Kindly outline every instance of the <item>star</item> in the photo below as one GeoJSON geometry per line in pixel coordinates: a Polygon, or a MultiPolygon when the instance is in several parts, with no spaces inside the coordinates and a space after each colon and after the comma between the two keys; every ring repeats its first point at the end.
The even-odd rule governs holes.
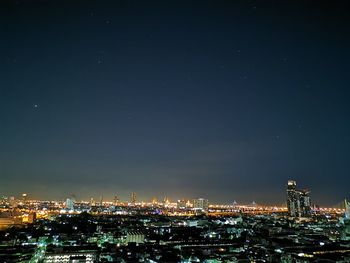
{"type": "Polygon", "coordinates": [[[33,104],[34,108],[38,108],[38,104],[34,104],[34,106],[33,104]]]}

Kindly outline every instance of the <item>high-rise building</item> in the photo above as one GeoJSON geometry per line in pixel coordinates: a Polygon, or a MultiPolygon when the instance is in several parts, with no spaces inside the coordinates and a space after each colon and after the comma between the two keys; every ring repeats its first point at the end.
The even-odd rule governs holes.
{"type": "Polygon", "coordinates": [[[288,212],[289,216],[294,217],[307,217],[311,215],[311,206],[310,191],[306,190],[297,190],[296,185],[296,181],[290,180],[289,179],[287,186],[287,204],[288,212]]]}
{"type": "Polygon", "coordinates": [[[305,217],[307,217],[311,215],[311,204],[310,191],[304,189],[304,190],[299,191],[300,207],[300,216],[305,217]]]}
{"type": "Polygon", "coordinates": [[[207,211],[209,207],[209,203],[208,199],[198,198],[199,199],[194,199],[193,202],[193,208],[197,210],[207,211]]]}
{"type": "Polygon", "coordinates": [[[74,210],[74,201],[75,203],[74,199],[70,198],[67,198],[66,200],[65,207],[66,205],[66,209],[70,210],[74,210]]]}
{"type": "Polygon", "coordinates": [[[136,193],[134,192],[132,192],[130,197],[131,199],[130,198],[131,204],[135,204],[136,202],[136,193]]]}
{"type": "Polygon", "coordinates": [[[296,181],[290,180],[289,179],[287,186],[287,206],[289,215],[293,217],[297,216],[298,205],[298,201],[296,189],[296,181]]]}

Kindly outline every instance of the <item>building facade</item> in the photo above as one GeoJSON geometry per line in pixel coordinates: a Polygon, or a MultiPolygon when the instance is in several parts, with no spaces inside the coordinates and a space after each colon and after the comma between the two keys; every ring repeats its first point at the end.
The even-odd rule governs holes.
{"type": "Polygon", "coordinates": [[[310,191],[306,190],[297,190],[296,185],[296,181],[290,180],[289,179],[287,186],[287,204],[288,212],[289,216],[294,217],[307,217],[311,215],[311,206],[310,191]]]}
{"type": "Polygon", "coordinates": [[[196,199],[194,199],[193,202],[193,208],[196,210],[208,211],[209,206],[209,202],[208,199],[200,198],[196,199]]]}

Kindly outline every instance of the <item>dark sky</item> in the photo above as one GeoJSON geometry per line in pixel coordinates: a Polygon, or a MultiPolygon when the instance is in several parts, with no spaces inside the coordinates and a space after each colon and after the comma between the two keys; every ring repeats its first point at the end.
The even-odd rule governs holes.
{"type": "Polygon", "coordinates": [[[286,180],[296,179],[299,186],[311,189],[314,202],[326,205],[336,204],[349,195],[350,173],[350,22],[348,1],[125,1],[48,1],[1,1],[0,122],[0,194],[15,195],[25,192],[36,198],[64,198],[74,193],[78,199],[103,196],[110,200],[115,193],[125,200],[131,191],[135,191],[140,198],[149,199],[154,196],[176,198],[205,197],[214,202],[249,202],[283,204],[285,197],[286,180]]]}

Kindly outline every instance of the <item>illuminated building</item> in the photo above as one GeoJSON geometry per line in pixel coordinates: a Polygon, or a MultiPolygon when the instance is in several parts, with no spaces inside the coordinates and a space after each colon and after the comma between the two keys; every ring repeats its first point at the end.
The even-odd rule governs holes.
{"type": "Polygon", "coordinates": [[[36,219],[36,213],[34,212],[30,213],[29,212],[28,219],[28,223],[34,223],[36,219]]]}
{"type": "Polygon", "coordinates": [[[193,202],[193,207],[196,211],[197,210],[207,211],[209,206],[209,202],[208,199],[198,198],[199,199],[194,199],[193,202]]]}
{"type": "Polygon", "coordinates": [[[30,212],[32,213],[24,214],[22,216],[22,222],[25,223],[34,223],[36,219],[36,213],[34,212],[30,212]]]}
{"type": "Polygon", "coordinates": [[[128,232],[127,235],[126,239],[126,243],[138,243],[136,244],[144,243],[145,239],[145,235],[141,232],[137,232],[138,231],[134,232],[128,232]]]}
{"type": "Polygon", "coordinates": [[[294,217],[306,217],[310,216],[311,212],[311,200],[309,194],[311,193],[307,190],[301,190],[301,191],[296,189],[296,181],[290,180],[289,179],[287,186],[287,204],[288,212],[289,216],[294,217]]]}
{"type": "Polygon", "coordinates": [[[300,190],[302,191],[297,191],[299,192],[300,204],[300,215],[303,217],[307,217],[311,215],[311,205],[310,192],[307,190],[300,190]]]}
{"type": "Polygon", "coordinates": [[[65,204],[67,209],[70,210],[74,210],[74,200],[70,198],[68,198],[67,197],[66,202],[65,204]]]}
{"type": "Polygon", "coordinates": [[[170,200],[165,196],[163,202],[164,205],[169,205],[170,204],[170,200]]]}
{"type": "Polygon", "coordinates": [[[12,226],[16,224],[14,219],[11,217],[8,217],[4,218],[0,218],[0,230],[2,230],[8,228],[10,226],[12,226]]]}
{"type": "Polygon", "coordinates": [[[130,201],[131,199],[131,204],[135,204],[136,202],[136,193],[134,192],[132,192],[131,195],[130,199],[131,197],[130,201]]]}
{"type": "Polygon", "coordinates": [[[182,199],[180,200],[178,200],[177,203],[177,208],[180,209],[185,209],[186,207],[186,200],[182,199]]]}
{"type": "Polygon", "coordinates": [[[14,196],[11,196],[9,199],[9,205],[12,207],[16,207],[17,206],[16,201],[14,196]]]}
{"type": "Polygon", "coordinates": [[[26,203],[27,199],[27,194],[25,193],[22,194],[22,199],[23,203],[26,203]]]}
{"type": "Polygon", "coordinates": [[[91,263],[95,262],[96,258],[96,257],[95,253],[89,252],[65,252],[61,253],[52,253],[45,255],[43,262],[48,263],[54,263],[58,262],[62,263],[67,262],[76,262],[83,263],[81,262],[91,263]]]}
{"type": "Polygon", "coordinates": [[[119,198],[116,194],[114,197],[114,205],[118,205],[119,203],[119,198]]]}
{"type": "Polygon", "coordinates": [[[296,190],[296,182],[291,180],[288,181],[287,190],[287,200],[288,214],[293,217],[297,216],[298,206],[299,206],[298,201],[296,190]]]}

